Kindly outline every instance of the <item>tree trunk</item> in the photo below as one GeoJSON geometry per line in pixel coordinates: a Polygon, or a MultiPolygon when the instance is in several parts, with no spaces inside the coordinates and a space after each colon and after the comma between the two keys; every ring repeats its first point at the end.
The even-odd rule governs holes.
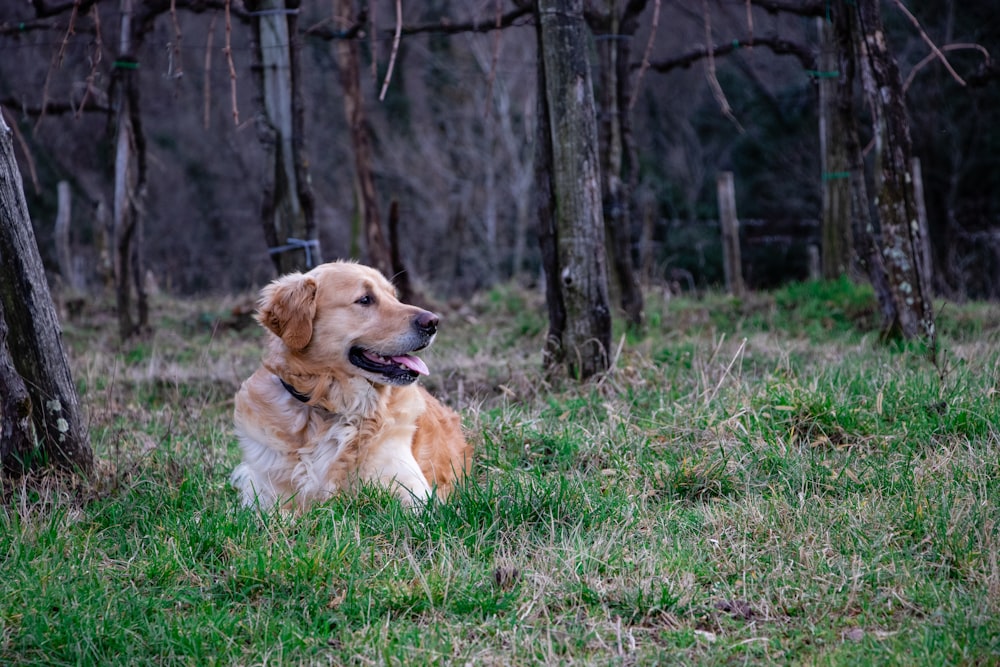
{"type": "Polygon", "coordinates": [[[844,73],[839,69],[835,29],[831,21],[824,18],[817,18],[820,37],[819,78],[819,114],[822,172],[822,219],[821,223],[822,277],[831,281],[849,273],[852,249],[850,176],[847,143],[843,138],[846,131],[837,108],[839,82],[844,73]]]}
{"type": "Polygon", "coordinates": [[[264,232],[274,264],[280,274],[310,268],[322,262],[313,215],[313,205],[304,152],[302,133],[302,106],[298,86],[298,66],[297,1],[273,0],[251,0],[247,2],[248,10],[255,13],[253,18],[255,41],[254,56],[261,98],[256,122],[259,139],[264,149],[266,165],[262,190],[261,216],[264,232]]]}
{"type": "Polygon", "coordinates": [[[606,370],[609,364],[611,316],[608,304],[605,238],[603,225],[596,121],[590,67],[586,57],[588,32],[583,17],[582,0],[538,0],[536,5],[539,69],[539,156],[537,168],[541,230],[550,312],[550,331],[547,362],[562,360],[571,376],[584,379],[606,370]]]}
{"type": "Polygon", "coordinates": [[[399,205],[394,198],[390,203],[390,208],[388,221],[389,241],[391,252],[391,273],[386,274],[392,281],[397,289],[399,298],[403,302],[429,309],[433,309],[431,302],[417,287],[408,270],[400,250],[402,246],[399,229],[400,220],[399,205]]]}
{"type": "MultiPolygon", "coordinates": [[[[336,41],[334,46],[344,97],[345,113],[348,123],[354,155],[355,171],[359,195],[360,215],[364,231],[368,262],[387,276],[392,276],[392,255],[382,227],[373,173],[373,159],[368,125],[366,121],[360,82],[360,66],[359,45],[357,39],[341,39],[336,41]]],[[[336,0],[335,13],[344,26],[352,25],[354,13],[353,0],[336,0]]]]}
{"type": "Polygon", "coordinates": [[[112,221],[112,256],[120,338],[124,340],[148,327],[148,303],[144,285],[142,265],[142,212],[146,179],[145,148],[139,111],[138,62],[135,56],[136,45],[133,36],[133,13],[132,0],[121,0],[120,34],[118,55],[113,67],[115,82],[115,138],[114,187],[112,221]],[[136,318],[132,317],[132,301],[133,289],[136,297],[136,318]]]}
{"type": "Polygon", "coordinates": [[[876,206],[881,226],[882,246],[881,250],[894,303],[896,307],[897,321],[889,324],[890,329],[897,328],[906,339],[923,338],[931,356],[936,355],[936,336],[932,304],[922,259],[923,241],[910,173],[911,142],[899,70],[888,49],[877,0],[858,0],[856,45],[865,95],[872,110],[876,143],[876,206]]]}
{"type": "Polygon", "coordinates": [[[79,400],[62,343],[61,332],[30,221],[21,179],[14,156],[11,132],[0,113],[0,396],[0,459],[4,471],[9,474],[48,464],[87,472],[92,466],[92,454],[88,436],[80,415],[79,400]]]}
{"type": "Polygon", "coordinates": [[[832,11],[839,73],[836,91],[836,107],[837,123],[843,130],[842,140],[845,146],[850,197],[851,229],[854,245],[854,258],[860,268],[866,272],[873,287],[882,317],[883,327],[897,320],[896,308],[880,251],[880,239],[871,211],[871,202],[868,192],[864,158],[859,137],[859,130],[854,98],[854,87],[857,69],[854,48],[856,28],[853,9],[839,3],[832,11]]]}
{"type": "Polygon", "coordinates": [[[627,16],[624,22],[620,20],[617,3],[612,3],[609,12],[600,23],[591,27],[602,35],[597,45],[600,68],[600,141],[603,211],[607,244],[621,306],[631,327],[638,329],[643,325],[643,298],[641,288],[632,257],[632,242],[630,209],[631,197],[625,175],[625,137],[628,125],[630,47],[637,25],[635,19],[627,16]]]}

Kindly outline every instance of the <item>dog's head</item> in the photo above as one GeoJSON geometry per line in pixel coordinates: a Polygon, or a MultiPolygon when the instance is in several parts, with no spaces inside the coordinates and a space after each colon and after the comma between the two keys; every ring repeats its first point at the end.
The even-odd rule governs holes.
{"type": "Polygon", "coordinates": [[[278,337],[301,370],[360,375],[378,384],[406,385],[415,381],[420,374],[429,374],[426,364],[413,353],[430,345],[436,334],[439,319],[434,313],[399,302],[392,284],[377,270],[351,262],[330,262],[305,273],[288,274],[276,280],[262,290],[257,317],[258,321],[278,337]]]}

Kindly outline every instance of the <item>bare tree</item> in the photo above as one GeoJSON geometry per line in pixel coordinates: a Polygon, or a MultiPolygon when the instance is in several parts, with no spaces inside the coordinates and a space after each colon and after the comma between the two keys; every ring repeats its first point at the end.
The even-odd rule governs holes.
{"type": "Polygon", "coordinates": [[[259,139],[265,151],[267,165],[262,188],[261,219],[274,264],[280,274],[314,266],[322,261],[313,213],[313,199],[305,159],[301,93],[299,89],[299,35],[297,31],[298,0],[248,0],[247,4],[253,24],[255,62],[260,100],[256,123],[259,139]]]}
{"type": "Polygon", "coordinates": [[[372,149],[361,89],[359,44],[356,34],[351,36],[349,29],[353,23],[354,11],[354,0],[335,0],[336,24],[344,29],[343,38],[336,41],[334,47],[343,93],[343,100],[354,154],[355,178],[358,206],[364,232],[368,262],[387,276],[393,275],[391,250],[383,232],[374,179],[372,149]]]}
{"type": "Polygon", "coordinates": [[[635,153],[630,145],[631,129],[630,117],[632,92],[630,72],[631,43],[638,27],[638,18],[646,6],[645,0],[613,0],[606,3],[606,12],[593,7],[587,12],[588,22],[597,39],[600,85],[599,103],[601,172],[605,230],[611,264],[621,306],[631,327],[638,328],[643,324],[643,295],[632,257],[631,203],[634,177],[636,172],[635,153]]]}
{"type": "Polygon", "coordinates": [[[92,453],[87,432],[80,415],[79,400],[61,338],[61,333],[29,217],[20,174],[14,156],[11,130],[0,112],[0,462],[4,473],[15,474],[46,464],[87,472],[92,464],[92,453]]]}
{"type": "Polygon", "coordinates": [[[142,263],[143,202],[146,194],[146,163],[145,144],[139,108],[138,61],[136,55],[142,33],[137,24],[133,11],[132,0],[121,0],[118,53],[114,66],[114,121],[113,130],[116,148],[114,162],[112,224],[112,246],[115,289],[120,336],[123,340],[148,327],[148,302],[145,290],[142,263]],[[132,317],[131,298],[134,290],[136,298],[136,319],[132,317]]]}
{"type": "Polygon", "coordinates": [[[586,57],[588,31],[583,17],[582,0],[538,0],[536,4],[539,74],[539,110],[536,170],[541,242],[545,269],[550,326],[546,354],[546,365],[564,364],[571,376],[585,379],[608,369],[612,313],[608,305],[606,255],[602,214],[597,131],[590,67],[586,57]]]}
{"type": "Polygon", "coordinates": [[[924,267],[922,230],[919,224],[911,171],[911,141],[900,74],[885,37],[878,0],[858,0],[856,12],[852,14],[857,28],[854,34],[854,51],[861,73],[862,87],[873,116],[876,151],[876,173],[875,202],[881,228],[881,252],[887,274],[891,297],[896,309],[896,320],[885,323],[884,334],[891,335],[897,332],[908,339],[923,338],[932,356],[936,353],[936,337],[933,310],[927,277],[928,267],[924,267]]]}

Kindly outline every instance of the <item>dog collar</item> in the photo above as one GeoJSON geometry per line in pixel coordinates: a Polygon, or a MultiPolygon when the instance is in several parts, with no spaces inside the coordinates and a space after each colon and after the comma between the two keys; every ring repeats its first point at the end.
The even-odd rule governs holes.
{"type": "Polygon", "coordinates": [[[286,390],[296,399],[301,402],[306,403],[310,400],[311,397],[298,391],[291,385],[279,377],[278,379],[286,390]]]}

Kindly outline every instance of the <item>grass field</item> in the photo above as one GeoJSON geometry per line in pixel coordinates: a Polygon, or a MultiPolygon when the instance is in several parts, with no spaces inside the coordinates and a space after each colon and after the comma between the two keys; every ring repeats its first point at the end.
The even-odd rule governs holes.
{"type": "Polygon", "coordinates": [[[240,509],[226,478],[240,456],[231,429],[232,393],[259,361],[260,332],[226,315],[231,303],[156,301],[154,336],[119,350],[113,322],[92,311],[64,325],[90,424],[100,470],[89,483],[50,477],[30,479],[6,491],[0,513],[0,664],[117,665],[624,664],[992,665],[1000,663],[1000,307],[944,304],[937,320],[944,349],[936,366],[914,350],[877,341],[873,298],[867,289],[836,283],[796,285],[737,301],[718,295],[668,299],[648,293],[649,329],[643,337],[617,333],[614,372],[587,385],[543,381],[539,369],[546,319],[539,295],[501,287],[457,308],[446,309],[440,341],[427,354],[430,389],[460,410],[477,451],[474,476],[451,500],[412,514],[378,488],[336,499],[297,518],[240,509]]]}

